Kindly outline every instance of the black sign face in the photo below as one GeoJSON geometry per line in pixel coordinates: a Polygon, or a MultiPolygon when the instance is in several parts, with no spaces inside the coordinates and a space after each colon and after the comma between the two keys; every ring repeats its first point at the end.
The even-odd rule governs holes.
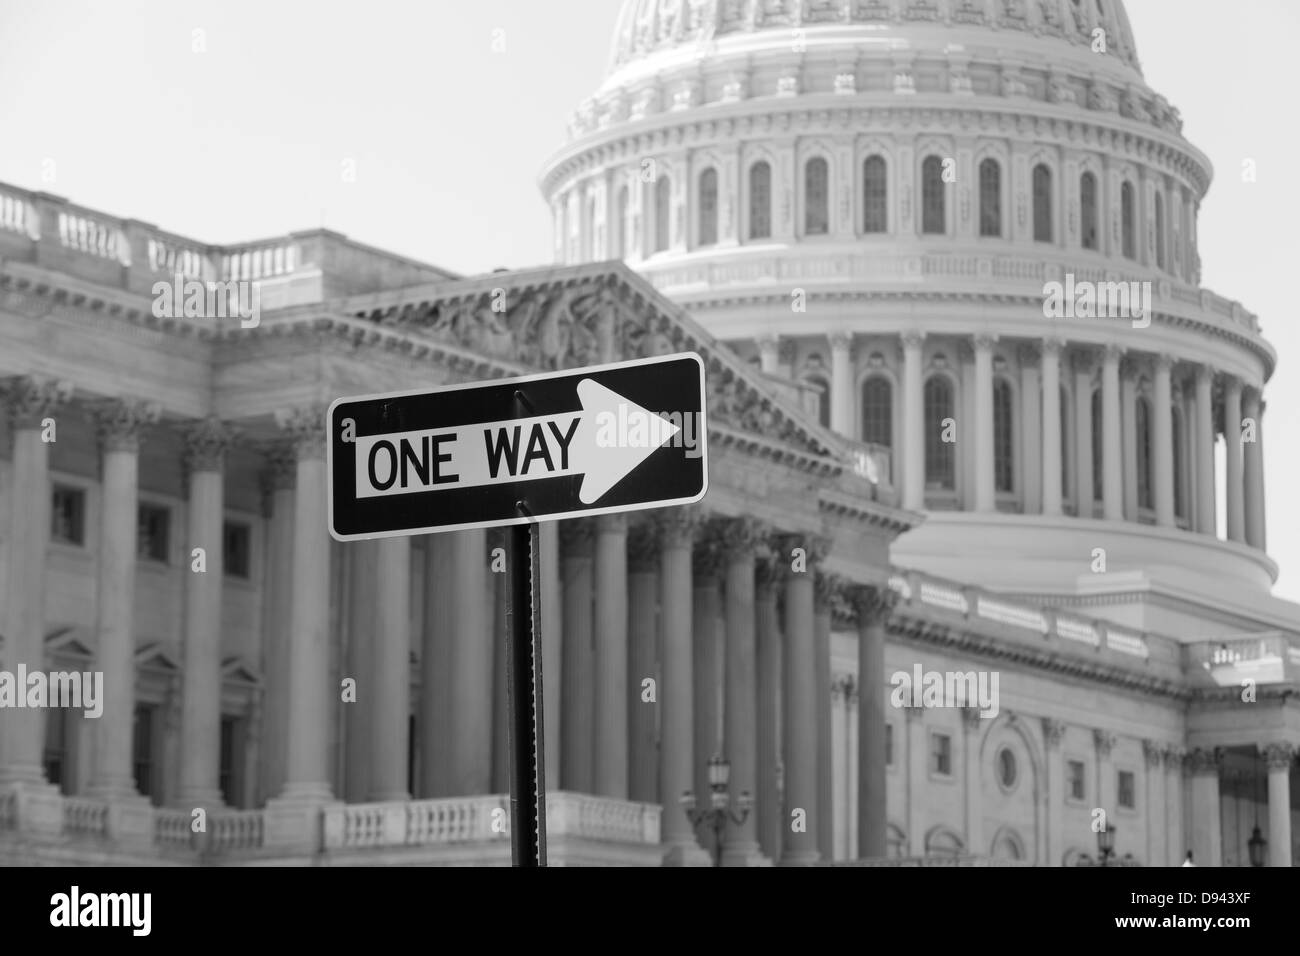
{"type": "Polygon", "coordinates": [[[421,391],[337,399],[327,411],[330,535],[341,541],[500,526],[699,502],[708,488],[704,367],[696,353],[683,353],[593,367],[421,391]]]}

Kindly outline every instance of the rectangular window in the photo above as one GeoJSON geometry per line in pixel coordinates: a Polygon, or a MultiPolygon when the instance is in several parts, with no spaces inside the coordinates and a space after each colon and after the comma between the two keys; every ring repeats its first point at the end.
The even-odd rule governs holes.
{"type": "Polygon", "coordinates": [[[1085,767],[1083,762],[1071,760],[1067,764],[1068,789],[1071,799],[1083,801],[1085,797],[1085,767]]]}
{"type": "Polygon", "coordinates": [[[951,735],[940,733],[933,733],[931,737],[930,771],[935,774],[947,776],[951,774],[951,735]]]}
{"type": "Polygon", "coordinates": [[[85,493],[83,489],[57,485],[53,487],[51,535],[52,540],[68,544],[80,546],[84,545],[85,493]]]}
{"type": "Polygon", "coordinates": [[[248,524],[237,522],[225,522],[223,526],[223,562],[225,575],[247,580],[251,577],[250,558],[250,548],[251,530],[248,524]]]}
{"type": "Polygon", "coordinates": [[[219,785],[223,800],[227,806],[234,807],[240,806],[238,796],[235,792],[235,772],[237,717],[223,716],[220,723],[219,766],[219,785]]]}
{"type": "Polygon", "coordinates": [[[1117,775],[1117,801],[1120,808],[1132,809],[1136,807],[1135,784],[1135,776],[1133,772],[1120,770],[1117,775]]]}
{"type": "Polygon", "coordinates": [[[59,787],[62,794],[67,795],[72,792],[68,748],[68,710],[58,707],[52,707],[47,710],[47,718],[44,753],[44,764],[48,781],[59,787]]]}
{"type": "Polygon", "coordinates": [[[168,561],[169,547],[170,510],[164,507],[142,503],[138,508],[137,531],[137,557],[163,563],[168,561]]]}

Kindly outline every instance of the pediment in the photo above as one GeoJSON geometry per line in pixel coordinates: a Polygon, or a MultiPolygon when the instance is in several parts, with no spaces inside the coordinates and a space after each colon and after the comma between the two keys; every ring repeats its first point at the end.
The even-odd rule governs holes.
{"type": "Polygon", "coordinates": [[[256,667],[244,657],[236,655],[225,658],[222,664],[222,675],[223,681],[231,681],[255,686],[261,683],[260,675],[256,667]]]}
{"type": "Polygon", "coordinates": [[[180,661],[168,647],[159,642],[151,642],[138,649],[135,655],[136,667],[142,669],[146,668],[166,672],[179,674],[182,669],[180,661]]]}

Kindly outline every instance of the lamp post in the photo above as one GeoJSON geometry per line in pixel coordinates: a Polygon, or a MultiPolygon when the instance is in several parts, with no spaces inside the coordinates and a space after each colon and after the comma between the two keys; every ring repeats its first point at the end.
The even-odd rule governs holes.
{"type": "Polygon", "coordinates": [[[748,791],[742,791],[737,799],[735,812],[730,809],[729,778],[731,765],[720,755],[714,755],[707,763],[707,774],[710,790],[710,807],[697,810],[695,797],[692,791],[685,791],[681,799],[681,804],[693,826],[697,828],[703,823],[710,824],[714,833],[714,867],[720,866],[724,837],[725,822],[729,819],[738,826],[745,822],[752,806],[752,800],[748,791]]]}
{"type": "Polygon", "coordinates": [[[1114,855],[1115,827],[1109,824],[1097,833],[1099,860],[1098,865],[1104,867],[1109,865],[1110,858],[1114,855]]]}
{"type": "MultiPolygon", "coordinates": [[[[1259,789],[1257,785],[1252,787],[1254,800],[1255,820],[1252,834],[1247,844],[1250,863],[1252,867],[1261,867],[1265,865],[1267,841],[1263,836],[1258,822],[1259,800],[1259,789]]],[[[1258,749],[1253,775],[1257,783],[1260,776],[1258,765],[1258,749]]]]}

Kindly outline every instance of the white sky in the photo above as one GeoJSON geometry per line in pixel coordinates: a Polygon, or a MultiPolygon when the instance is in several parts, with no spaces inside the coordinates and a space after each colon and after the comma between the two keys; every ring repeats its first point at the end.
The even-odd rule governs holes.
{"type": "MultiPolygon", "coordinates": [[[[365,242],[467,274],[550,262],[550,216],[535,183],[546,155],[562,144],[568,114],[602,80],[619,0],[442,0],[333,3],[292,0],[0,0],[0,181],[56,193],[83,205],[214,243],[250,240],[323,225],[365,242]],[[194,52],[195,31],[201,30],[206,52],[194,52]],[[492,52],[494,34],[504,39],[504,52],[492,52]],[[351,183],[341,174],[348,163],[356,172],[351,183]]],[[[1300,5],[1291,0],[1127,0],[1146,80],[1183,112],[1186,136],[1210,157],[1217,174],[1201,215],[1200,242],[1204,285],[1256,312],[1281,361],[1266,394],[1265,441],[1269,550],[1283,568],[1276,593],[1300,601],[1300,504],[1287,490],[1300,469],[1300,456],[1286,436],[1300,406],[1300,329],[1286,313],[1300,250],[1297,190],[1288,165],[1300,151],[1294,98],[1300,5]],[[1242,161],[1256,161],[1258,182],[1242,182],[1242,161]]]]}

